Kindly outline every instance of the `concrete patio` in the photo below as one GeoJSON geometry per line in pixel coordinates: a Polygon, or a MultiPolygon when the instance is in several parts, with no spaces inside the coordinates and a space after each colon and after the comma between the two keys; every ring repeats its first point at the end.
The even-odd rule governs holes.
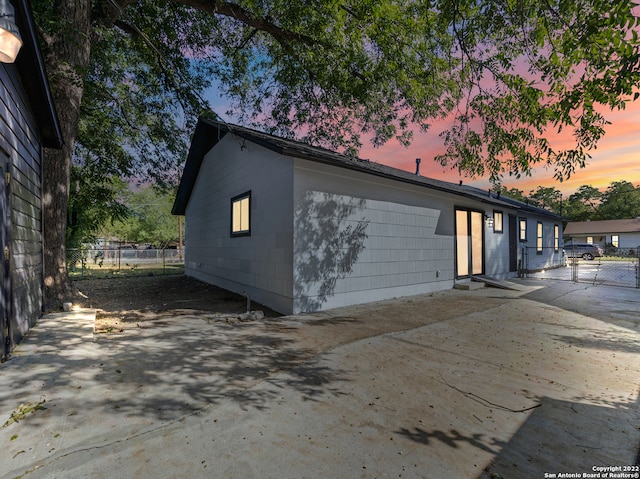
{"type": "Polygon", "coordinates": [[[472,291],[456,290],[310,314],[247,322],[185,310],[119,335],[93,335],[94,311],[86,310],[45,316],[16,350],[13,358],[0,366],[0,410],[2,453],[1,478],[98,478],[127,477],[315,478],[394,477],[423,478],[541,478],[560,473],[594,473],[594,467],[634,465],[640,442],[640,295],[639,290],[559,282],[519,281],[517,291],[488,288],[472,291]]]}

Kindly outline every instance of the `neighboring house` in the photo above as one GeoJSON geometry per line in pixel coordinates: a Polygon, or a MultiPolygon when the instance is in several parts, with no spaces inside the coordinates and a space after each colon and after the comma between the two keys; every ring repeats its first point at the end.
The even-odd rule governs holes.
{"type": "Polygon", "coordinates": [[[0,249],[3,255],[0,271],[0,358],[4,359],[42,314],[43,298],[42,180],[43,147],[60,148],[62,144],[62,136],[37,43],[36,30],[28,2],[24,0],[15,0],[15,18],[23,43],[14,64],[0,63],[0,219],[0,249]]]}
{"type": "Polygon", "coordinates": [[[528,269],[539,269],[559,263],[562,254],[560,217],[543,210],[475,188],[436,180],[361,159],[354,159],[320,148],[212,120],[200,119],[197,125],[172,213],[186,216],[185,274],[238,293],[248,293],[252,299],[285,314],[297,313],[449,289],[457,282],[469,281],[473,274],[505,278],[514,276],[529,248],[528,269]]]}
{"type": "Polygon", "coordinates": [[[586,243],[598,244],[604,247],[609,246],[622,250],[633,249],[640,247],[640,218],[634,218],[632,219],[611,220],[576,222],[571,222],[566,225],[563,235],[567,241],[586,243]]]}

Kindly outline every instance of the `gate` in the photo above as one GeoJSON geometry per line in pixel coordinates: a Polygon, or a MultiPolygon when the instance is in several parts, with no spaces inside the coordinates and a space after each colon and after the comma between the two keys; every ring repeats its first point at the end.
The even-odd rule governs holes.
{"type": "Polygon", "coordinates": [[[527,260],[531,254],[535,254],[535,249],[529,248],[523,254],[525,270],[521,276],[530,278],[564,280],[582,283],[598,284],[616,286],[640,288],[640,247],[619,249],[613,253],[609,252],[603,256],[590,259],[591,255],[582,255],[568,250],[562,265],[553,268],[539,269],[529,268],[527,260]]]}

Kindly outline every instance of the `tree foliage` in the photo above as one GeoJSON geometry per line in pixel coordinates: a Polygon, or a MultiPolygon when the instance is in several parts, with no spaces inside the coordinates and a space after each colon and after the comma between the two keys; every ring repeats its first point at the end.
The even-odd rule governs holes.
{"type": "Polygon", "coordinates": [[[563,197],[561,192],[557,188],[540,186],[535,190],[530,191],[528,195],[516,188],[507,189],[503,184],[500,188],[500,194],[546,209],[562,216],[566,222],[570,221],[575,222],[620,219],[628,219],[640,217],[640,185],[636,186],[625,180],[611,182],[607,188],[603,191],[589,185],[580,186],[575,192],[567,197],[563,197]]]}
{"type": "Polygon", "coordinates": [[[196,116],[204,114],[215,116],[203,95],[215,80],[229,104],[232,117],[239,122],[349,153],[355,153],[367,137],[377,146],[392,139],[408,145],[415,129],[427,129],[434,120],[449,119],[453,125],[443,136],[447,151],[438,160],[472,175],[488,175],[497,182],[502,174],[522,175],[541,162],[554,168],[559,179],[579,168],[604,131],[606,109],[621,107],[639,92],[638,18],[632,14],[633,0],[363,0],[357,1],[259,0],[95,0],[33,0],[33,5],[43,42],[43,49],[66,144],[61,154],[47,150],[45,188],[52,201],[45,204],[45,282],[51,290],[66,282],[64,248],[72,155],[77,166],[101,172],[103,177],[152,178],[162,183],[175,183],[196,116]],[[552,135],[567,128],[575,135],[575,145],[563,150],[553,144],[552,135]]]}
{"type": "Polygon", "coordinates": [[[127,206],[123,202],[123,195],[129,186],[119,177],[114,175],[110,176],[103,176],[90,167],[83,168],[73,165],[71,179],[71,195],[68,210],[68,224],[66,232],[66,248],[80,248],[82,244],[95,242],[101,229],[106,225],[125,218],[128,212],[127,206]]]}
{"type": "Polygon", "coordinates": [[[627,219],[640,217],[640,186],[636,187],[630,182],[622,180],[620,181],[612,182],[602,194],[599,212],[603,219],[627,219]]]}
{"type": "Polygon", "coordinates": [[[120,241],[141,244],[147,244],[157,248],[164,248],[179,241],[179,218],[171,214],[175,194],[174,190],[162,190],[158,188],[149,186],[135,191],[127,190],[123,196],[123,201],[127,206],[128,214],[124,217],[105,225],[101,230],[102,236],[110,238],[116,238],[120,241]]]}

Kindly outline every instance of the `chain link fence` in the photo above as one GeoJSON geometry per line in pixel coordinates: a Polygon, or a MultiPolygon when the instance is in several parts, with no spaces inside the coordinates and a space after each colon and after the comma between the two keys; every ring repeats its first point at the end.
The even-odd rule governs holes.
{"type": "Polygon", "coordinates": [[[521,277],[544,279],[564,280],[583,283],[598,284],[617,286],[640,288],[640,247],[619,249],[615,248],[610,248],[601,253],[596,253],[592,251],[583,251],[566,246],[563,256],[563,261],[554,267],[536,268],[531,266],[528,260],[537,253],[535,248],[527,248],[523,253],[523,269],[521,273],[521,277]]]}
{"type": "Polygon", "coordinates": [[[67,249],[67,270],[72,279],[99,278],[114,276],[141,276],[175,274],[184,274],[184,255],[181,249],[140,249],[123,247],[115,249],[67,249]]]}

